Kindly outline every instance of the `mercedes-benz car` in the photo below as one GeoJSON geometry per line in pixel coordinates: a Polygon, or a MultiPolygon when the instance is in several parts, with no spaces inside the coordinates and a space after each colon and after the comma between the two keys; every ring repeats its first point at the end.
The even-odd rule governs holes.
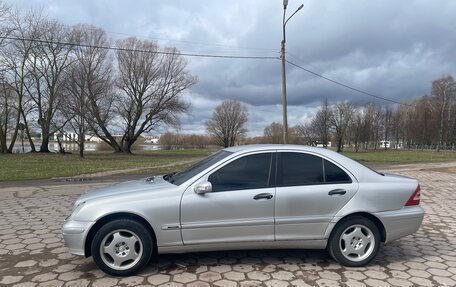
{"type": "Polygon", "coordinates": [[[203,251],[275,248],[326,249],[335,260],[346,266],[364,266],[374,259],[381,245],[418,231],[425,214],[420,206],[420,187],[417,180],[399,175],[378,173],[338,153],[326,149],[297,145],[247,145],[227,148],[213,154],[182,171],[114,185],[83,194],[75,203],[71,215],[65,220],[62,230],[66,245],[71,253],[88,257],[92,256],[97,266],[109,275],[124,276],[134,274],[147,265],[150,259],[158,253],[181,253],[203,251]]]}

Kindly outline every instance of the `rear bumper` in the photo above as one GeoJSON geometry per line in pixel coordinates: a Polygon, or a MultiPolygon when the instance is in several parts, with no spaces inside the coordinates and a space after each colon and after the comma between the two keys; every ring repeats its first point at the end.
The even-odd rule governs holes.
{"type": "Polygon", "coordinates": [[[69,249],[69,252],[76,255],[85,256],[85,240],[90,229],[95,222],[87,222],[68,220],[63,223],[62,229],[62,234],[65,242],[65,246],[69,249]]]}
{"type": "Polygon", "coordinates": [[[386,231],[386,238],[385,243],[390,242],[408,235],[415,233],[420,227],[424,217],[424,210],[418,205],[414,206],[407,206],[401,209],[392,211],[378,212],[373,214],[380,219],[384,226],[386,231]]]}

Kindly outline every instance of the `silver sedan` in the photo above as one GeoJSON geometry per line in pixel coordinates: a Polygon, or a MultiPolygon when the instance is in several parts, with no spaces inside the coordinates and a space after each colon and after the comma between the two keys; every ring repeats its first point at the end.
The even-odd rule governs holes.
{"type": "Polygon", "coordinates": [[[353,267],[366,265],[375,258],[381,243],[386,243],[416,232],[423,221],[424,212],[420,205],[420,187],[417,180],[397,175],[378,173],[340,154],[325,149],[293,145],[249,145],[224,149],[202,160],[184,171],[120,184],[86,193],[75,202],[71,215],[65,220],[62,230],[65,241],[71,253],[93,258],[98,267],[108,274],[122,276],[134,274],[147,265],[152,256],[158,253],[178,253],[221,250],[271,248],[287,248],[326,249],[333,258],[344,265],[353,267]]]}

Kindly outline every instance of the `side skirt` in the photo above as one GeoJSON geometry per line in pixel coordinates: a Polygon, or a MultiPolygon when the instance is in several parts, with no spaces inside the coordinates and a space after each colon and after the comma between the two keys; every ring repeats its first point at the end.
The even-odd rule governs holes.
{"type": "Polygon", "coordinates": [[[258,242],[225,243],[207,244],[197,244],[178,246],[166,246],[158,247],[158,253],[162,254],[177,253],[187,253],[192,252],[213,251],[238,250],[244,250],[249,249],[253,250],[262,249],[325,249],[327,244],[327,239],[321,240],[311,240],[289,241],[258,242]]]}

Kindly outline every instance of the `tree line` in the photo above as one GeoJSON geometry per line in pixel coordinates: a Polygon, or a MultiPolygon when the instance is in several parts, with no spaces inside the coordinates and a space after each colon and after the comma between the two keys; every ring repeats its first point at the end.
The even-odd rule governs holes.
{"type": "Polygon", "coordinates": [[[187,62],[174,47],[162,47],[152,41],[139,39],[134,37],[112,40],[102,28],[84,24],[69,27],[37,11],[22,12],[11,8],[4,1],[0,3],[0,153],[11,153],[20,134],[24,134],[32,151],[49,152],[48,144],[53,134],[60,134],[65,130],[70,130],[76,134],[80,157],[83,156],[86,135],[90,134],[99,138],[116,152],[123,153],[131,153],[131,148],[141,135],[163,126],[179,126],[179,116],[188,112],[191,104],[182,99],[182,94],[193,86],[197,80],[187,69],[187,62]],[[41,136],[41,145],[37,149],[32,135],[38,132],[41,136]],[[115,50],[107,48],[114,46],[115,50]],[[9,143],[6,139],[10,135],[9,143]]]}
{"type": "MultiPolygon", "coordinates": [[[[432,147],[438,151],[442,149],[454,148],[456,144],[456,83],[452,75],[447,75],[433,81],[429,94],[409,100],[404,100],[401,104],[393,105],[382,105],[371,103],[360,107],[349,101],[339,102],[332,105],[325,99],[311,120],[305,123],[299,124],[290,129],[291,142],[298,143],[327,146],[329,142],[334,143],[340,153],[346,145],[352,147],[357,151],[361,149],[394,148],[412,148],[418,146],[422,148],[426,146],[432,147]],[[389,144],[380,145],[380,142],[388,142],[389,144]]],[[[278,123],[273,123],[264,129],[264,134],[262,138],[253,139],[253,141],[277,143],[281,142],[282,125],[278,123]]]]}
{"type": "MultiPolygon", "coordinates": [[[[361,149],[398,148],[432,147],[438,151],[442,149],[454,149],[456,145],[456,82],[451,75],[447,75],[433,81],[430,89],[429,94],[409,100],[403,100],[401,104],[389,105],[383,105],[371,103],[361,107],[349,101],[340,102],[330,105],[329,101],[325,99],[312,118],[307,122],[298,124],[289,128],[290,143],[326,146],[331,142],[340,153],[347,145],[357,151],[361,149]]],[[[282,124],[274,122],[264,128],[263,136],[245,137],[248,118],[248,112],[247,107],[238,101],[226,100],[216,107],[211,118],[205,123],[207,133],[211,136],[212,140],[206,138],[204,141],[225,147],[232,146],[236,144],[263,143],[282,143],[282,137],[283,129],[282,124]]]]}

